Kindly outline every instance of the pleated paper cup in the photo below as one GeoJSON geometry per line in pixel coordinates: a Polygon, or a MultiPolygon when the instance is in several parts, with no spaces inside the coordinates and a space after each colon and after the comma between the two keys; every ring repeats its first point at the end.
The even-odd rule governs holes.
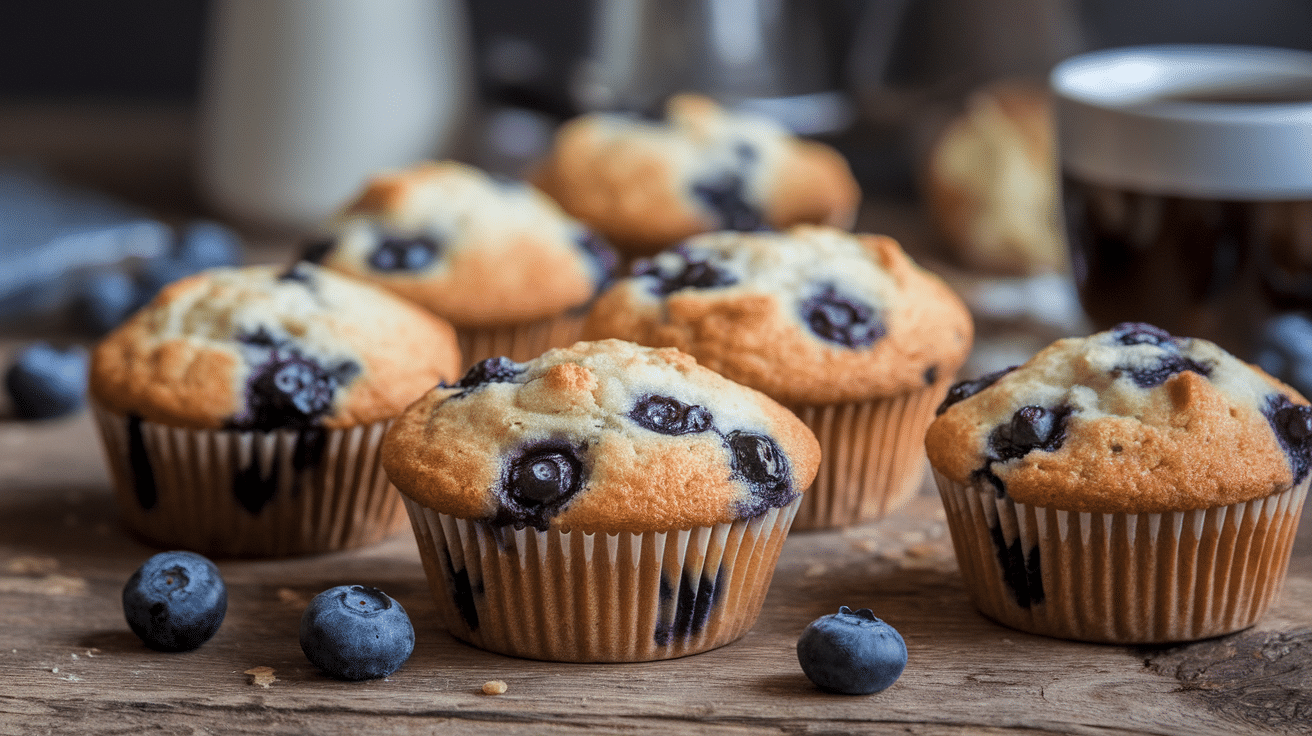
{"type": "Polygon", "coordinates": [[[572,312],[531,322],[485,327],[457,326],[456,331],[465,370],[486,359],[504,356],[516,362],[526,362],[553,348],[570,346],[579,340],[582,332],[585,315],[572,312]]]}
{"type": "Polygon", "coordinates": [[[517,657],[564,662],[636,662],[680,657],[720,647],[742,637],[757,619],[798,501],[751,519],[686,530],[610,534],[498,526],[439,513],[405,498],[426,573],[443,624],[457,638],[487,650],[517,657]]]}
{"type": "Polygon", "coordinates": [[[214,556],[277,557],[342,550],[371,544],[403,529],[406,519],[399,493],[389,484],[379,461],[379,449],[390,420],[343,429],[255,431],[205,430],[178,428],[116,414],[93,404],[123,523],[134,533],[162,547],[187,549],[214,556]]]}
{"type": "Polygon", "coordinates": [[[921,487],[927,462],[924,447],[925,433],[951,382],[945,378],[926,388],[899,395],[866,401],[824,405],[787,405],[816,435],[821,447],[821,462],[815,481],[803,495],[803,501],[793,525],[794,531],[840,528],[883,518],[907,503],[921,487]]]}
{"type": "Polygon", "coordinates": [[[1290,489],[1245,502],[1215,508],[1164,513],[1116,514],[1070,512],[1016,503],[998,495],[989,483],[961,485],[935,471],[962,576],[974,604],[989,618],[1022,631],[1068,639],[1119,644],[1150,644],[1197,640],[1242,630],[1256,623],[1282,588],[1302,507],[1311,478],[1290,489]]]}

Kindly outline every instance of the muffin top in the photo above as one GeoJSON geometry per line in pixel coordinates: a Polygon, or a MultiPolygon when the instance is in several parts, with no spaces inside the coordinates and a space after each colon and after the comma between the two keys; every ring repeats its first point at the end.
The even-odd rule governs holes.
{"type": "Polygon", "coordinates": [[[768,118],[726,111],[707,97],[685,94],[669,99],[665,121],[615,113],[595,113],[573,119],[560,128],[552,149],[532,179],[569,212],[605,235],[620,249],[637,254],[650,254],[692,235],[715,230],[756,230],[765,227],[783,228],[803,222],[851,227],[860,198],[860,190],[843,156],[826,145],[797,138],[768,118]]]}
{"type": "Polygon", "coordinates": [[[823,226],[798,226],[784,233],[714,233],[698,236],[633,266],[633,275],[616,283],[596,302],[584,329],[585,338],[615,337],[653,346],[672,346],[694,355],[701,364],[785,403],[829,404],[893,395],[949,379],[963,363],[972,343],[973,327],[966,306],[940,279],[917,266],[890,237],[854,234],[823,226]]]}
{"type": "Polygon", "coordinates": [[[805,425],[790,412],[758,392],[732,382],[697,364],[693,358],[674,349],[650,349],[614,339],[551,350],[526,364],[495,357],[478,364],[454,386],[434,388],[410,407],[389,430],[382,449],[382,463],[392,483],[419,504],[458,518],[484,520],[493,524],[569,529],[601,533],[664,531],[713,525],[753,517],[792,502],[813,480],[819,461],[819,444],[805,425]]]}
{"type": "Polygon", "coordinates": [[[459,375],[460,357],[453,328],[446,322],[378,288],[302,261],[289,268],[266,266],[213,269],[173,283],[107,337],[93,350],[90,392],[107,409],[174,426],[203,429],[265,430],[317,426],[339,428],[391,418],[435,384],[459,375]]]}
{"type": "Polygon", "coordinates": [[[307,245],[304,258],[378,284],[417,303],[458,326],[494,326],[548,317],[587,305],[612,276],[618,259],[613,250],[577,221],[564,214],[554,201],[526,183],[493,177],[473,167],[451,161],[421,163],[409,169],[380,174],[307,245]]]}
{"type": "Polygon", "coordinates": [[[1224,506],[1268,495],[1304,480],[1312,461],[1312,411],[1299,393],[1206,340],[1174,337],[1150,324],[1126,323],[1085,338],[1067,338],[1051,344],[1022,366],[954,385],[927,434],[927,451],[934,468],[956,483],[987,482],[1019,503],[1072,511],[1104,513],[1157,513],[1224,506]]]}

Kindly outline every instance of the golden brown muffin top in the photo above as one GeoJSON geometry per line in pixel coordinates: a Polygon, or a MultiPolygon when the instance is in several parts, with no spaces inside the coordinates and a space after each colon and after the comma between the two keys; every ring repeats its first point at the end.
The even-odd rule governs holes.
{"type": "Polygon", "coordinates": [[[581,530],[588,533],[665,531],[708,526],[756,516],[792,502],[812,481],[820,461],[816,437],[793,414],[760,393],[719,376],[677,350],[648,348],[608,339],[550,351],[522,365],[500,357],[479,363],[456,386],[435,388],[410,407],[389,430],[382,449],[382,463],[392,483],[417,503],[445,514],[497,524],[581,530]]]}
{"type": "Polygon", "coordinates": [[[1225,506],[1282,491],[1306,476],[1312,456],[1312,411],[1298,392],[1202,339],[1176,338],[1150,324],[1126,323],[1088,337],[1058,340],[1019,368],[955,385],[927,433],[926,446],[932,466],[956,483],[986,483],[1020,503],[1071,511],[1106,513],[1155,513],[1225,506]]]}
{"type": "Polygon", "coordinates": [[[866,400],[922,388],[957,372],[972,346],[973,326],[966,306],[939,278],[917,266],[891,238],[816,226],[798,226],[784,233],[714,233],[702,235],[635,265],[631,277],[618,281],[596,302],[583,331],[586,339],[613,337],[648,345],[676,347],[693,355],[703,365],[785,403],[824,404],[866,400]]]}
{"type": "Polygon", "coordinates": [[[419,163],[411,168],[377,174],[351,204],[328,223],[307,249],[306,258],[384,287],[411,300],[459,326],[487,326],[520,322],[553,316],[586,305],[612,276],[618,259],[611,248],[559,208],[554,201],[526,183],[493,177],[473,167],[452,161],[419,163]]]}
{"type": "Polygon", "coordinates": [[[100,343],[93,352],[89,387],[96,400],[110,410],[173,426],[208,429],[222,428],[268,430],[283,427],[321,426],[335,428],[374,422],[395,416],[434,384],[457,377],[461,362],[453,328],[448,323],[383,290],[303,261],[290,269],[262,266],[210,270],[171,284],[100,343]]]}
{"type": "Polygon", "coordinates": [[[707,97],[683,93],[670,99],[662,122],[614,113],[595,113],[575,118],[561,127],[551,150],[531,178],[569,213],[588,224],[625,252],[648,255],[698,233],[720,230],[754,230],[766,225],[782,229],[802,222],[851,227],[860,201],[860,190],[844,158],[828,145],[800,139],[766,117],[726,111],[707,97]]]}

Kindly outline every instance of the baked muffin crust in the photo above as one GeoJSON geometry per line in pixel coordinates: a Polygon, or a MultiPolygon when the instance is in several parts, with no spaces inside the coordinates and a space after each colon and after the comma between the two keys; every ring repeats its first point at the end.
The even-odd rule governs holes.
{"type": "Polygon", "coordinates": [[[262,429],[315,425],[337,428],[374,422],[396,415],[432,385],[458,376],[460,361],[453,328],[443,320],[376,287],[302,261],[290,269],[272,266],[215,269],[175,282],[103,340],[93,352],[89,390],[100,404],[112,411],[172,426],[202,429],[262,429]]]}
{"type": "Polygon", "coordinates": [[[1226,506],[1284,490],[1305,477],[1309,466],[1312,413],[1305,399],[1292,389],[1203,339],[1176,338],[1150,325],[1127,323],[1091,336],[1056,341],[1018,369],[955,386],[928,432],[925,446],[934,468],[956,483],[987,482],[1019,503],[1064,510],[1103,513],[1154,513],[1226,506]]]}
{"type": "Polygon", "coordinates": [[[793,414],[758,392],[726,380],[677,350],[645,348],[614,339],[555,349],[526,364],[495,358],[479,364],[454,386],[434,388],[409,408],[390,429],[382,450],[383,465],[392,483],[417,503],[448,515],[494,523],[612,533],[686,529],[750,518],[793,501],[811,482],[819,463],[819,449],[815,437],[793,414]]]}
{"type": "Polygon", "coordinates": [[[573,119],[561,127],[551,151],[531,178],[572,215],[589,224],[626,252],[648,255],[697,233],[719,230],[755,230],[763,227],[784,228],[803,222],[851,227],[861,194],[845,160],[829,146],[797,138],[767,118],[728,112],[707,97],[685,93],[669,99],[663,122],[613,113],[594,113],[573,119]]]}
{"type": "Polygon", "coordinates": [[[863,400],[930,386],[941,376],[952,376],[966,358],[974,333],[967,307],[940,279],[917,266],[891,237],[853,234],[823,226],[797,226],[784,233],[712,233],[699,236],[636,265],[631,277],[620,280],[597,301],[584,328],[585,339],[616,337],[647,345],[677,347],[711,369],[786,403],[824,404],[863,400]]]}

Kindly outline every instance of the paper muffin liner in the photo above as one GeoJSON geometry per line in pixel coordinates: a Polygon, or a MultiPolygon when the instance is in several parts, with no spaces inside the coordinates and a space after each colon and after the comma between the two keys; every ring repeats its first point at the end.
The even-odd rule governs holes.
{"type": "Polygon", "coordinates": [[[926,463],[924,437],[936,409],[946,394],[950,381],[941,380],[928,387],[899,395],[866,401],[825,405],[791,405],[787,406],[816,434],[821,450],[820,466],[813,484],[803,495],[803,501],[793,525],[794,531],[847,527],[862,522],[880,519],[904,505],[915,495],[923,482],[926,463]]]}
{"type": "Polygon", "coordinates": [[[750,519],[687,530],[611,534],[496,526],[439,513],[405,498],[424,566],[442,623],[457,638],[484,649],[513,656],[562,662],[633,662],[675,658],[716,648],[741,638],[757,619],[798,501],[750,519]]]}
{"type": "Polygon", "coordinates": [[[584,314],[565,313],[554,317],[528,322],[506,325],[483,327],[458,326],[456,331],[465,371],[474,365],[488,358],[504,356],[519,363],[534,359],[551,348],[571,346],[580,339],[585,318],[584,314]]]}
{"type": "Polygon", "coordinates": [[[960,485],[934,470],[964,583],[973,602],[983,614],[1011,628],[1055,637],[1105,643],[1142,644],[1191,641],[1249,628],[1262,616],[1281,589],[1310,478],[1286,491],[1228,506],[1166,513],[1116,514],[1070,512],[1021,504],[999,496],[990,484],[960,485]]]}
{"type": "Polygon", "coordinates": [[[212,556],[275,557],[342,550],[374,543],[404,528],[405,516],[399,494],[388,481],[379,462],[379,449],[390,420],[345,429],[256,431],[206,430],[178,428],[123,416],[92,405],[112,477],[121,518],[129,530],[163,547],[191,549],[212,556]]]}

